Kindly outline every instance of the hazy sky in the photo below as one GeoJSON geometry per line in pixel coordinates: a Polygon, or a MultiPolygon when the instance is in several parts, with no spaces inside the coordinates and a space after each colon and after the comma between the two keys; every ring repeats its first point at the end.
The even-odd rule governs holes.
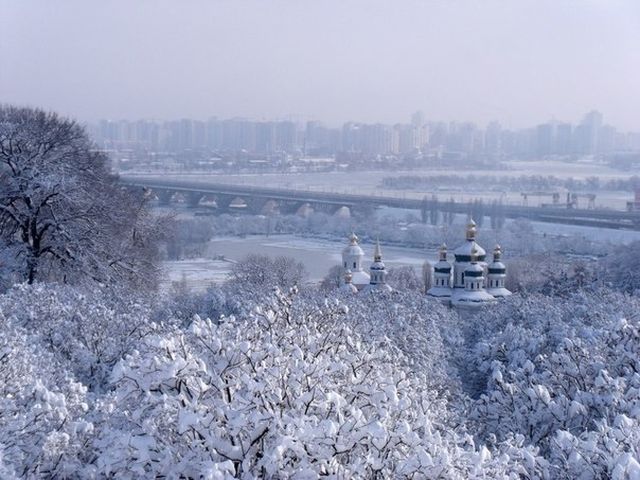
{"type": "Polygon", "coordinates": [[[487,121],[495,119],[510,127],[527,126],[554,118],[575,122],[592,107],[603,111],[606,121],[622,128],[640,130],[640,1],[534,0],[530,1],[328,0],[181,0],[63,1],[0,0],[0,102],[43,106],[89,121],[99,118],[190,118],[227,117],[319,119],[335,125],[347,120],[389,123],[406,120],[418,108],[430,119],[487,121]]]}

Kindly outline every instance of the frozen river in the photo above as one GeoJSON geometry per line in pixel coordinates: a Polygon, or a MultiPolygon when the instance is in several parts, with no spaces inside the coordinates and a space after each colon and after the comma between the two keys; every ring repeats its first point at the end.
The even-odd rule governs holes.
{"type": "MultiPolygon", "coordinates": [[[[195,290],[205,290],[209,285],[223,281],[230,268],[232,262],[240,260],[249,254],[258,253],[272,256],[286,256],[302,262],[306,267],[311,282],[319,282],[328,272],[331,267],[341,263],[341,252],[347,241],[342,242],[320,239],[310,239],[288,234],[268,237],[263,236],[233,237],[222,237],[213,239],[208,246],[207,257],[212,258],[223,256],[226,261],[201,259],[169,262],[165,262],[164,286],[184,279],[189,287],[195,290]]],[[[430,251],[382,245],[384,260],[387,267],[406,266],[414,267],[417,274],[421,273],[422,266],[427,259],[434,260],[437,254],[435,250],[430,251]]],[[[365,269],[372,260],[374,245],[362,242],[361,246],[365,253],[365,269]]]]}

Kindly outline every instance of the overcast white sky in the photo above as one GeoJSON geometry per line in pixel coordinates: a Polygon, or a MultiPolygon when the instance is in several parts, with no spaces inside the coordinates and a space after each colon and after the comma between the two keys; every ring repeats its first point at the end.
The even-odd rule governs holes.
{"type": "Polygon", "coordinates": [[[190,118],[227,117],[319,119],[335,125],[347,120],[389,123],[406,120],[418,108],[430,119],[488,121],[495,119],[510,127],[528,126],[553,118],[575,122],[592,107],[604,112],[605,121],[621,128],[640,130],[640,1],[536,0],[527,1],[329,0],[175,0],[66,1],[0,0],[0,102],[42,106],[89,121],[99,118],[190,118]]]}

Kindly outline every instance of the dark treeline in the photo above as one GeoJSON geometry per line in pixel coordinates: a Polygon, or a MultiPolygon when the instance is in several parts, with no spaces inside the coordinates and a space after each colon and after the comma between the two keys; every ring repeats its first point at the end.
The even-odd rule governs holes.
{"type": "Polygon", "coordinates": [[[499,186],[511,191],[538,190],[546,191],[562,188],[573,191],[582,190],[594,191],[599,190],[615,190],[632,191],[640,186],[640,177],[634,176],[624,179],[612,179],[604,180],[594,176],[583,179],[570,178],[561,178],[554,176],[533,175],[507,176],[483,175],[470,175],[464,176],[453,174],[449,175],[419,176],[411,175],[392,177],[386,177],[382,179],[382,187],[392,189],[431,189],[443,186],[455,186],[484,189],[488,186],[499,186]]]}

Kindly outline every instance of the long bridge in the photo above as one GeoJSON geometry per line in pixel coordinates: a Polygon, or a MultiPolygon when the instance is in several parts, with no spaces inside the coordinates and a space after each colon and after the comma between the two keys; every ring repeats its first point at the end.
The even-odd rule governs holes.
{"type": "Polygon", "coordinates": [[[123,177],[119,182],[127,188],[143,188],[152,191],[157,197],[160,203],[166,205],[178,199],[192,207],[203,206],[213,206],[220,211],[250,211],[254,213],[299,213],[312,210],[330,212],[345,208],[356,214],[370,212],[381,207],[389,207],[419,211],[424,222],[446,221],[456,214],[471,214],[479,221],[486,217],[499,224],[506,218],[524,218],[534,221],[622,229],[640,230],[640,211],[629,211],[589,208],[564,208],[560,206],[531,206],[504,204],[495,201],[491,203],[444,201],[426,197],[422,199],[293,189],[277,188],[261,186],[218,183],[188,179],[171,179],[144,177],[123,177]]]}

